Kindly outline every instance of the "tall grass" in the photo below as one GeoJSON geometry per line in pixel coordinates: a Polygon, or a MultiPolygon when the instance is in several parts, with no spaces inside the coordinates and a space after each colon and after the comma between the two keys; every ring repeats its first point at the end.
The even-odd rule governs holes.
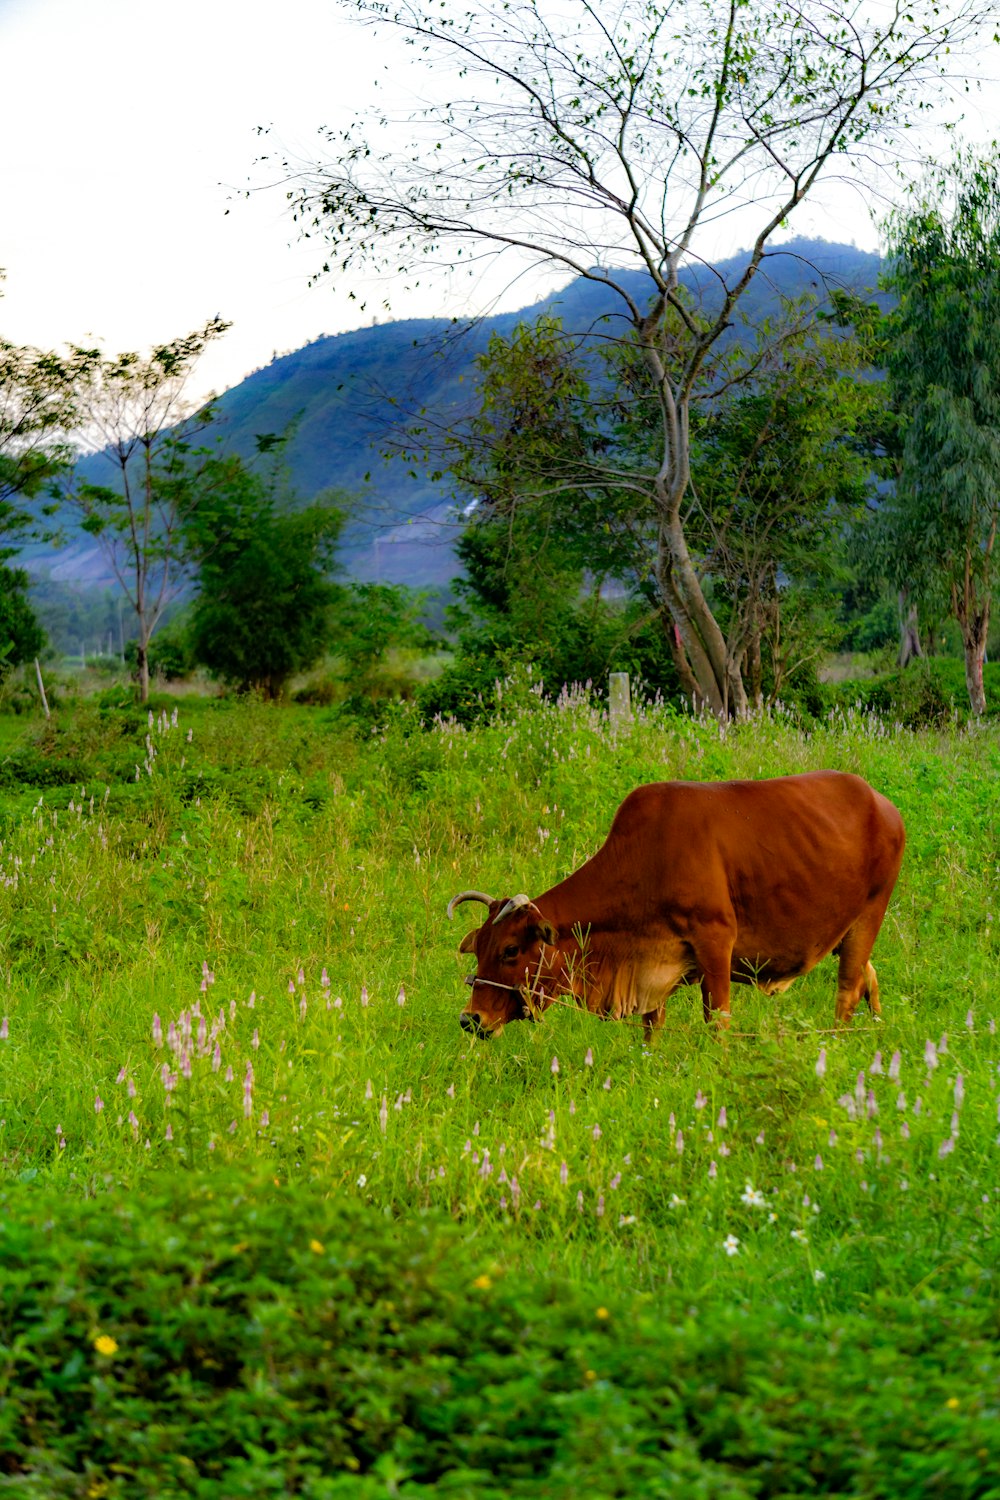
{"type": "Polygon", "coordinates": [[[997,1147],[996,930],[1000,748],[993,732],[904,733],[851,714],[810,733],[778,718],[726,730],[651,707],[619,735],[583,696],[548,704],[514,684],[502,722],[468,733],[446,724],[420,734],[404,710],[384,732],[358,744],[321,715],[246,705],[140,722],[124,737],[116,720],[76,716],[42,744],[47,767],[94,765],[86,782],[46,788],[9,824],[0,859],[6,1033],[0,1047],[3,1170],[22,1180],[54,1176],[70,1191],[91,1192],[109,1176],[136,1185],[165,1167],[258,1164],[401,1215],[436,1206],[495,1243],[506,1264],[594,1278],[625,1273],[634,1287],[674,1284],[697,1300],[722,1281],[740,1295],[826,1307],[939,1278],[953,1261],[975,1292],[995,1227],[997,1147]],[[875,953],[885,1003],[881,1025],[862,1015],[846,1033],[832,1030],[834,971],[829,963],[779,998],[735,991],[733,1035],[722,1043],[703,1029],[695,990],[677,993],[663,1035],[647,1047],[639,1030],[554,1007],[540,1026],[514,1025],[490,1045],[468,1041],[457,1026],[465,967],[443,907],[460,886],[537,893],[583,860],[600,843],[620,798],[641,780],[774,775],[822,766],[859,771],[900,806],[910,837],[902,877],[875,953]]]}

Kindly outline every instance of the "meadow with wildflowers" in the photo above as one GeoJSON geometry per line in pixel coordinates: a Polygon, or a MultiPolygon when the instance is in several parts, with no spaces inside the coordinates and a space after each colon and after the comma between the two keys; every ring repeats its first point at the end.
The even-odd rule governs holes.
{"type": "Polygon", "coordinates": [[[510,684],[492,725],[422,729],[404,706],[370,737],[354,734],[332,713],[244,704],[161,704],[149,715],[94,707],[4,736],[0,916],[4,985],[0,1009],[0,1367],[0,1484],[27,1495],[766,1495],[803,1494],[1000,1496],[1000,1300],[998,1296],[1000,739],[990,726],[913,731],[850,712],[806,728],[779,717],[723,728],[652,704],[619,732],[583,693],[545,703],[526,680],[510,684]],[[884,1014],[835,1031],[832,960],[779,997],[737,988],[728,1038],[706,1030],[696,989],[679,991],[658,1038],[560,1006],[484,1045],[461,1034],[464,921],[445,922],[447,899],[462,887],[537,894],[594,852],[624,794],[644,780],[768,776],[826,766],[860,772],[901,808],[909,838],[902,876],[875,951],[884,1014]]]}

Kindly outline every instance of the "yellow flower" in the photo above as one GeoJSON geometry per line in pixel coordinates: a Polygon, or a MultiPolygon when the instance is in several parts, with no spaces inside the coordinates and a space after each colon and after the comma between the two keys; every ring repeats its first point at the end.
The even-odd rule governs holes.
{"type": "Polygon", "coordinates": [[[310,1240],[309,1247],[312,1252],[316,1254],[324,1254],[325,1247],[322,1242],[314,1238],[310,1240]]]}
{"type": "Polygon", "coordinates": [[[593,1369],[589,1369],[585,1371],[585,1379],[588,1381],[592,1381],[596,1379],[596,1373],[593,1369]]]}
{"type": "Polygon", "coordinates": [[[610,1317],[610,1313],[606,1307],[601,1306],[596,1309],[596,1317],[601,1320],[606,1320],[610,1317]]]}
{"type": "Polygon", "coordinates": [[[483,1274],[476,1278],[473,1284],[477,1289],[484,1290],[488,1290],[492,1283],[489,1275],[483,1274]]]}
{"type": "Polygon", "coordinates": [[[110,1358],[118,1351],[118,1345],[115,1339],[110,1336],[102,1334],[96,1337],[93,1341],[93,1345],[96,1351],[103,1356],[110,1358]]]}
{"type": "Polygon", "coordinates": [[[951,1410],[957,1410],[960,1405],[959,1399],[955,1397],[951,1397],[945,1403],[947,1408],[951,1410]]]}

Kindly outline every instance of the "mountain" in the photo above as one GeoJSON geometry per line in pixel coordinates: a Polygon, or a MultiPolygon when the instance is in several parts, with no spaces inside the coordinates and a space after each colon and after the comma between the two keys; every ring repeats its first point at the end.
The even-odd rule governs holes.
{"type": "MultiPolygon", "coordinates": [[[[392,322],[319,339],[255,372],[219,398],[219,432],[225,444],[249,458],[256,434],[292,432],[284,454],[293,486],[305,501],[330,486],[357,496],[342,559],[353,577],[422,586],[447,583],[456,570],[451,546],[456,532],[456,502],[447,485],[411,472],[402,460],[383,460],[379,450],[408,414],[426,408],[445,424],[470,408],[475,392],[474,361],[494,332],[509,333],[517,324],[545,313],[561,317],[566,328],[582,334],[618,311],[604,288],[582,277],[533,306],[461,327],[443,318],[392,322]]],[[[866,292],[877,287],[879,256],[846,245],[795,239],[772,251],[739,306],[752,324],[776,310],[778,295],[822,294],[824,281],[866,292]]],[[[59,580],[104,585],[104,569],[92,540],[82,536],[58,554],[34,552],[25,562],[59,580]]],[[[686,273],[689,287],[709,303],[718,295],[719,277],[734,274],[744,255],[686,273]]],[[[645,278],[638,271],[627,276],[637,297],[644,296],[645,278]]],[[[99,455],[85,462],[92,472],[102,464],[99,455]]]]}

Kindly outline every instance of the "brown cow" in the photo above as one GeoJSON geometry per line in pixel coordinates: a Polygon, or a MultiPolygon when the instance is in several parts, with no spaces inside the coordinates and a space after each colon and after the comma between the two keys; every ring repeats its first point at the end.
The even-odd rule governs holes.
{"type": "Polygon", "coordinates": [[[709,783],[663,782],[638,787],[620,805],[605,843],[583,866],[533,901],[523,894],[498,901],[479,891],[463,891],[448,904],[449,919],[459,903],[475,899],[489,906],[488,918],[461,943],[459,951],[476,954],[477,972],[467,980],[474,992],[460,1018],[462,1028],[482,1038],[496,1034],[507,1021],[536,1016],[562,994],[593,1013],[619,1018],[641,1016],[648,1030],[662,1024],[666,999],[683,983],[701,982],[704,1017],[728,1025],[731,982],[755,984],[767,994],[778,993],[832,952],[839,957],[836,1021],[848,1023],[863,995],[875,1015],[880,1012],[876,974],[869,959],[899,872],[906,835],[897,809],[857,775],[820,771],[768,780],[709,783]]]}

